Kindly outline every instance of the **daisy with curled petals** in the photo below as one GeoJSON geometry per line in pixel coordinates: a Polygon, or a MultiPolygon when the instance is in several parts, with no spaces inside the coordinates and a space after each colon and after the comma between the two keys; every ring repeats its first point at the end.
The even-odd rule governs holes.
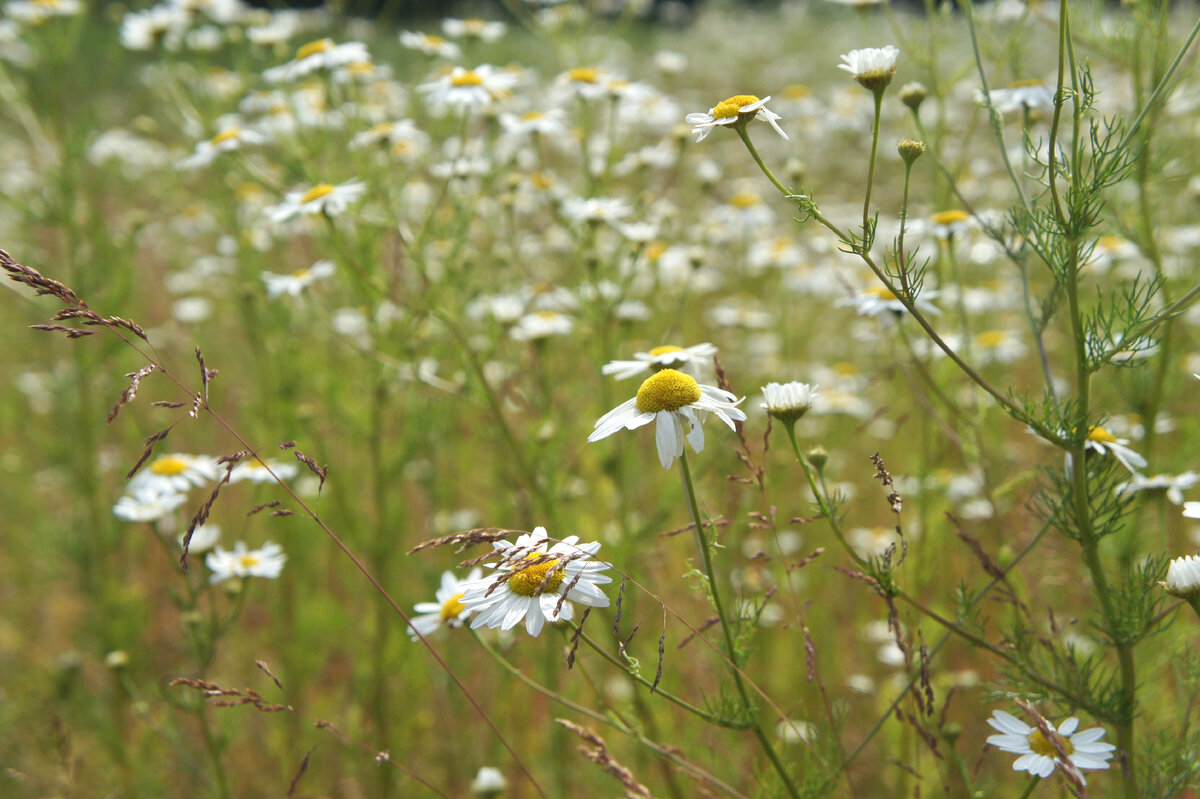
{"type": "Polygon", "coordinates": [[[289,192],[285,195],[284,202],[264,209],[272,222],[282,222],[299,215],[325,214],[331,216],[339,214],[345,210],[349,204],[360,198],[367,188],[363,182],[349,181],[336,185],[324,183],[318,184],[309,189],[289,192]]]}
{"type": "Polygon", "coordinates": [[[599,419],[587,441],[592,442],[605,438],[622,429],[635,429],[656,421],[656,443],[661,465],[666,469],[670,469],[675,458],[683,456],[685,435],[683,421],[691,426],[685,437],[696,453],[701,452],[705,443],[702,423],[705,412],[712,412],[732,429],[736,429],[734,422],[746,420],[746,414],[736,407],[746,398],[738,399],[731,393],[715,387],[699,384],[692,376],[667,367],[644,380],[635,397],[623,403],[599,419]]]}
{"type": "Polygon", "coordinates": [[[854,50],[840,56],[844,63],[838,65],[839,68],[851,74],[859,84],[873,92],[881,92],[891,81],[896,71],[896,61],[900,51],[895,46],[889,45],[882,48],[867,48],[854,50]]]}
{"type": "Polygon", "coordinates": [[[667,368],[677,369],[691,373],[693,369],[709,362],[718,349],[708,342],[684,348],[673,345],[667,345],[656,347],[646,352],[636,352],[631,360],[614,360],[602,367],[602,374],[611,375],[619,380],[626,379],[650,370],[657,371],[667,368]]]}
{"type": "Polygon", "coordinates": [[[476,614],[471,624],[472,630],[484,626],[508,631],[524,619],[527,632],[534,637],[539,635],[546,621],[570,620],[573,616],[572,602],[600,608],[609,606],[609,599],[598,586],[611,582],[611,577],[599,573],[610,568],[610,564],[591,559],[601,546],[599,542],[579,544],[578,536],[570,536],[551,546],[545,528],[539,526],[530,533],[519,536],[515,543],[500,541],[492,545],[501,558],[498,563],[488,564],[500,574],[458,586],[464,591],[460,601],[466,611],[476,614]]]}
{"type": "Polygon", "coordinates": [[[752,118],[767,122],[783,139],[788,140],[787,134],[776,124],[781,116],[766,108],[766,103],[771,99],[770,95],[761,99],[753,95],[736,95],[722,101],[705,113],[691,113],[686,116],[686,122],[694,126],[692,131],[697,134],[697,142],[702,141],[714,129],[719,126],[745,126],[752,118]]]}
{"type": "Polygon", "coordinates": [[[1056,767],[1073,774],[1083,781],[1078,769],[1107,769],[1116,746],[1098,741],[1106,732],[1101,726],[1076,733],[1079,721],[1076,717],[1067,718],[1056,730],[1063,752],[1053,745],[1039,729],[1030,726],[1008,713],[996,709],[986,723],[1002,734],[990,736],[986,742],[1004,751],[1021,755],[1013,764],[1013,769],[1044,778],[1051,775],[1056,767]]]}
{"type": "Polygon", "coordinates": [[[1129,441],[1125,439],[1119,439],[1103,427],[1096,425],[1089,428],[1088,436],[1085,442],[1085,449],[1101,455],[1110,454],[1129,470],[1135,473],[1147,465],[1146,459],[1128,446],[1129,441]]]}
{"type": "Polygon", "coordinates": [[[460,580],[450,571],[443,572],[439,588],[435,594],[435,601],[417,603],[414,607],[415,614],[411,619],[408,633],[413,640],[430,635],[443,625],[451,627],[461,627],[471,611],[461,602],[466,586],[481,579],[483,571],[479,568],[474,568],[464,580],[460,580]]]}

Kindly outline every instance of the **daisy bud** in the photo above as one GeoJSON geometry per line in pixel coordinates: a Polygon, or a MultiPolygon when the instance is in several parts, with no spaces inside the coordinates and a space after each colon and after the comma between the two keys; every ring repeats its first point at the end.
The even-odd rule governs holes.
{"type": "Polygon", "coordinates": [[[129,661],[129,657],[127,653],[121,650],[115,650],[108,653],[105,657],[105,664],[111,671],[118,671],[123,669],[128,666],[129,661]]]}
{"type": "Polygon", "coordinates": [[[1170,562],[1165,582],[1160,583],[1167,592],[1177,597],[1191,601],[1200,598],[1200,556],[1190,555],[1174,559],[1170,562]]]}
{"type": "Polygon", "coordinates": [[[897,144],[898,151],[906,166],[911,166],[926,150],[926,146],[923,141],[911,139],[900,139],[897,144]]]}
{"type": "Polygon", "coordinates": [[[917,112],[920,106],[924,101],[927,95],[927,89],[924,84],[916,81],[912,81],[902,86],[899,92],[899,99],[915,113],[917,112]]]}
{"type": "Polygon", "coordinates": [[[828,451],[823,447],[818,445],[813,447],[806,453],[806,457],[818,472],[823,472],[825,466],[829,458],[828,451]]]}

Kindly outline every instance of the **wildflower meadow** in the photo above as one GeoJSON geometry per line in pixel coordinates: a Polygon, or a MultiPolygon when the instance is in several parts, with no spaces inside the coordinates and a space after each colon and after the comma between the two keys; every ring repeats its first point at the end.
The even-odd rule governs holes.
{"type": "Polygon", "coordinates": [[[707,2],[507,2],[448,8],[444,18],[355,17],[335,2],[315,11],[252,7],[241,0],[6,0],[0,17],[0,685],[0,797],[789,797],[1200,797],[1200,241],[1200,7],[1193,2],[707,2]]]}

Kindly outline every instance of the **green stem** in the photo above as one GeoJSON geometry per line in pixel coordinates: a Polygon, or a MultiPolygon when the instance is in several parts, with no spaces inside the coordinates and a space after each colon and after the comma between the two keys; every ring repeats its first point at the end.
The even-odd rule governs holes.
{"type": "MultiPolygon", "coordinates": [[[[742,676],[733,637],[732,629],[721,600],[713,566],[711,551],[704,534],[704,526],[700,513],[685,449],[680,456],[681,472],[698,547],[704,567],[710,595],[725,641],[730,670],[747,716],[752,718],[753,710],[749,695],[742,676]]],[[[799,799],[800,794],[770,741],[757,722],[753,722],[751,728],[791,798],[799,799]]]]}
{"type": "Polygon", "coordinates": [[[873,242],[874,236],[869,225],[870,219],[870,201],[872,193],[877,157],[877,151],[880,128],[881,105],[883,96],[883,88],[873,91],[874,107],[874,113],[872,129],[872,140],[866,191],[864,200],[862,224],[863,236],[862,252],[869,252],[873,242]]]}

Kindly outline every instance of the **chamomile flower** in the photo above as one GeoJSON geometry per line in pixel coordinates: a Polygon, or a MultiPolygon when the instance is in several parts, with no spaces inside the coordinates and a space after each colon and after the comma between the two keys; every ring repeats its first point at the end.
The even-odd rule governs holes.
{"type": "Polygon", "coordinates": [[[30,24],[39,24],[54,16],[71,16],[81,13],[83,8],[79,0],[11,0],[4,7],[4,13],[11,18],[30,24]]]}
{"type": "Polygon", "coordinates": [[[516,137],[533,134],[553,137],[564,136],[567,132],[566,113],[563,109],[553,108],[545,111],[537,110],[532,110],[520,115],[507,112],[499,114],[499,121],[507,137],[516,137]]]}
{"type": "Polygon", "coordinates": [[[282,571],[286,558],[280,546],[268,541],[261,549],[249,550],[244,542],[236,542],[233,552],[218,546],[206,556],[205,563],[213,573],[209,579],[213,585],[231,578],[259,577],[271,579],[277,578],[282,571]]]}
{"type": "Polygon", "coordinates": [[[613,197],[568,197],[562,203],[562,213],[569,219],[575,222],[585,222],[591,224],[600,224],[605,223],[614,224],[621,221],[633,211],[632,206],[624,199],[613,197]]]}
{"type": "Polygon", "coordinates": [[[1195,607],[1200,607],[1197,603],[1200,598],[1200,556],[1190,555],[1172,559],[1169,565],[1166,580],[1160,583],[1165,590],[1172,595],[1188,601],[1195,607]]]}
{"type": "Polygon", "coordinates": [[[494,42],[503,36],[506,31],[506,26],[503,22],[486,20],[475,18],[464,19],[444,18],[441,22],[442,29],[446,36],[453,38],[475,38],[485,42],[494,42]]]}
{"type": "Polygon", "coordinates": [[[1118,495],[1137,493],[1143,491],[1164,493],[1169,501],[1177,506],[1184,504],[1183,491],[1200,483],[1200,475],[1189,471],[1175,476],[1164,474],[1145,476],[1134,473],[1130,480],[1117,486],[1115,490],[1118,495]]]}
{"type": "Polygon", "coordinates": [[[133,522],[154,522],[176,509],[186,500],[186,494],[170,490],[164,490],[164,485],[148,484],[135,488],[118,499],[113,508],[114,515],[123,520],[133,522]]]}
{"type": "Polygon", "coordinates": [[[461,54],[461,50],[457,44],[439,36],[419,32],[403,31],[399,34],[399,41],[405,47],[416,50],[425,54],[450,59],[457,59],[461,54]]]}
{"type": "Polygon", "coordinates": [[[929,230],[937,240],[950,240],[969,231],[970,227],[970,217],[968,213],[960,209],[951,209],[935,213],[928,218],[929,230]]]}
{"type": "Polygon", "coordinates": [[[614,360],[603,366],[601,370],[603,375],[611,375],[619,380],[626,379],[650,370],[657,371],[667,368],[678,369],[685,372],[692,373],[694,369],[711,362],[712,356],[717,353],[717,347],[706,342],[685,348],[673,345],[663,345],[644,352],[635,353],[632,360],[614,360]]]}
{"type": "Polygon", "coordinates": [[[436,107],[451,106],[461,109],[480,108],[508,95],[516,82],[515,76],[510,73],[498,70],[492,66],[485,64],[472,69],[456,66],[453,70],[434,81],[417,86],[417,91],[425,96],[428,103],[436,107]]]}
{"type": "Polygon", "coordinates": [[[275,298],[285,294],[294,298],[299,297],[304,290],[317,281],[331,276],[335,270],[334,264],[327,260],[319,260],[310,267],[296,270],[290,274],[282,275],[267,271],[263,271],[261,276],[266,286],[268,298],[275,298]]]}
{"type": "Polygon", "coordinates": [[[191,488],[204,486],[216,479],[221,469],[214,458],[180,453],[175,453],[158,457],[141,470],[129,481],[127,490],[130,495],[135,495],[145,489],[163,494],[174,493],[185,493],[191,488]]]}
{"type": "Polygon", "coordinates": [[[1193,501],[1184,503],[1184,507],[1182,515],[1187,518],[1200,519],[1200,502],[1193,501]]]}
{"type": "Polygon", "coordinates": [[[571,316],[557,311],[547,310],[525,314],[518,319],[515,325],[510,331],[510,336],[516,341],[534,341],[551,337],[569,335],[574,327],[574,322],[571,316]]]}
{"type": "Polygon", "coordinates": [[[210,139],[197,143],[193,154],[179,163],[179,167],[183,169],[192,169],[208,165],[221,153],[228,152],[239,149],[242,144],[259,144],[268,140],[266,136],[253,130],[238,126],[231,126],[223,129],[216,135],[210,139]]]}
{"type": "Polygon", "coordinates": [[[462,602],[465,586],[478,581],[482,578],[482,570],[477,567],[471,571],[464,580],[460,580],[450,571],[443,572],[439,588],[435,593],[435,601],[417,603],[414,607],[415,614],[411,619],[409,634],[413,640],[430,635],[442,626],[457,627],[461,626],[471,612],[462,602]]]}
{"type": "Polygon", "coordinates": [[[614,78],[611,74],[604,70],[593,67],[582,66],[569,69],[555,78],[555,85],[583,99],[595,99],[605,96],[608,92],[608,87],[614,78]]]}
{"type": "Polygon", "coordinates": [[[900,51],[895,46],[889,45],[882,48],[867,48],[854,50],[841,56],[843,63],[838,65],[838,68],[850,73],[859,84],[872,91],[882,91],[891,81],[896,71],[896,61],[900,51]]]}
{"type": "Polygon", "coordinates": [[[996,709],[986,723],[1001,734],[989,736],[987,742],[1003,751],[1021,755],[1013,764],[1013,769],[1044,778],[1052,775],[1056,767],[1077,774],[1079,769],[1107,769],[1116,746],[1098,741],[1106,732],[1101,726],[1076,733],[1079,722],[1078,718],[1072,717],[1065,720],[1056,731],[1066,755],[1066,760],[1039,729],[1030,726],[1008,713],[996,709]]]}
{"type": "Polygon", "coordinates": [[[773,382],[766,384],[762,389],[764,402],[760,405],[771,416],[789,424],[793,423],[804,415],[812,406],[818,395],[817,386],[794,381],[783,384],[773,382]]]}
{"type": "Polygon", "coordinates": [[[337,44],[331,39],[325,38],[307,43],[299,48],[294,59],[282,65],[265,70],[262,77],[269,82],[275,83],[295,80],[320,69],[328,70],[349,64],[370,61],[370,57],[366,44],[360,41],[355,41],[337,44]]]}
{"type": "Polygon", "coordinates": [[[299,470],[298,463],[291,461],[282,462],[271,460],[262,461],[252,458],[238,463],[230,473],[230,483],[248,481],[256,484],[276,482],[276,478],[283,480],[288,480],[296,476],[299,470]]]}
{"type": "Polygon", "coordinates": [[[318,184],[308,189],[289,192],[285,195],[284,202],[264,209],[272,222],[282,222],[299,215],[324,214],[330,216],[335,216],[345,211],[349,204],[359,199],[367,188],[363,182],[347,181],[336,185],[325,183],[318,184]]]}
{"type": "MultiPolygon", "coordinates": [[[[841,306],[853,306],[858,315],[870,317],[880,317],[888,312],[895,316],[900,316],[907,312],[905,306],[898,296],[882,285],[872,285],[852,297],[839,300],[834,304],[841,306]]],[[[926,314],[940,314],[940,309],[928,302],[929,298],[936,297],[937,291],[922,292],[916,302],[917,308],[926,314]]]]}
{"type": "Polygon", "coordinates": [[[492,545],[500,557],[499,563],[488,564],[501,574],[459,586],[464,592],[460,601],[468,612],[476,614],[471,623],[472,630],[484,626],[508,631],[523,620],[530,636],[538,637],[546,621],[570,620],[573,616],[573,602],[600,609],[609,605],[609,599],[598,586],[611,582],[611,577],[599,573],[610,568],[610,564],[591,559],[601,547],[599,542],[579,544],[578,536],[570,536],[551,546],[545,528],[539,526],[530,533],[519,536],[515,543],[500,541],[492,545]]]}
{"type": "Polygon", "coordinates": [[[685,435],[683,423],[688,422],[687,441],[698,454],[704,447],[703,419],[706,412],[712,412],[732,429],[736,429],[734,422],[746,420],[746,414],[736,407],[744,398],[738,399],[731,393],[716,387],[699,384],[694,377],[670,368],[661,370],[644,380],[635,397],[623,403],[600,418],[587,441],[592,442],[605,438],[622,429],[632,430],[656,421],[656,444],[662,468],[669,469],[675,459],[683,454],[685,435]]]}
{"type": "Polygon", "coordinates": [[[1054,108],[1054,95],[1052,90],[1038,79],[1019,81],[1004,89],[991,90],[985,100],[1002,114],[1020,112],[1029,114],[1038,113],[1052,113],[1054,108]]]}
{"type": "Polygon", "coordinates": [[[696,142],[703,141],[717,126],[746,125],[751,118],[766,122],[785,140],[789,138],[777,123],[781,116],[766,108],[766,103],[771,99],[770,95],[761,99],[753,95],[735,95],[722,101],[704,113],[691,113],[686,116],[686,122],[693,126],[693,133],[697,134],[696,142]]]}
{"type": "Polygon", "coordinates": [[[1110,454],[1129,470],[1135,473],[1147,465],[1146,459],[1129,447],[1127,439],[1119,439],[1103,427],[1097,425],[1089,428],[1088,436],[1085,443],[1085,449],[1101,455],[1110,454]]]}

